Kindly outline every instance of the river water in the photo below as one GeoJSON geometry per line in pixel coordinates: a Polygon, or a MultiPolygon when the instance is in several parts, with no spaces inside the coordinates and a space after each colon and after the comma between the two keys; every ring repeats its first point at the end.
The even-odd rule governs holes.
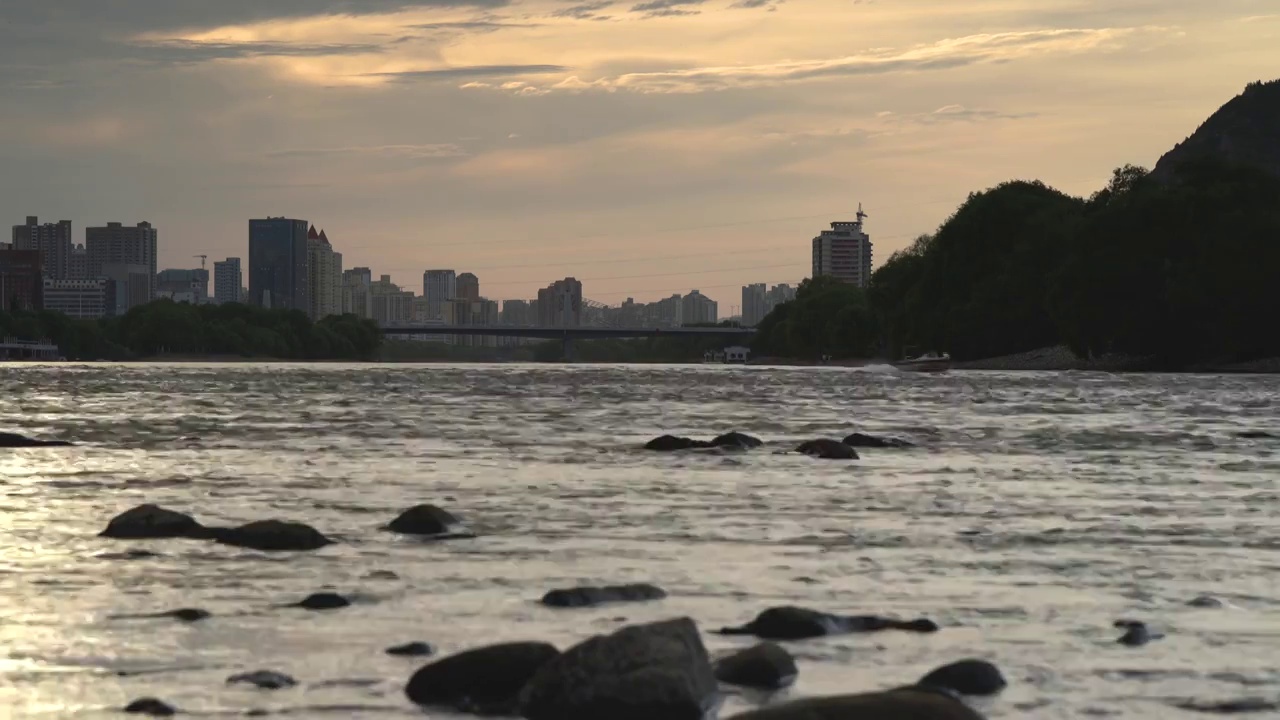
{"type": "MultiPolygon", "coordinates": [[[[128,699],[155,695],[195,714],[238,715],[252,708],[297,717],[424,717],[402,694],[404,682],[424,661],[386,656],[385,646],[424,639],[445,653],[496,641],[543,638],[562,646],[621,624],[689,614],[706,630],[744,622],[769,605],[796,604],[837,612],[928,616],[945,627],[933,636],[886,633],[790,643],[802,670],[791,697],[878,688],[912,681],[937,664],[969,656],[992,658],[1006,671],[1010,689],[981,707],[993,718],[1180,718],[1175,703],[1261,697],[1280,702],[1280,378],[1059,373],[912,375],[881,369],[616,366],[84,365],[0,366],[0,429],[82,442],[74,448],[0,450],[0,716],[31,718],[111,717],[128,699]],[[156,502],[218,525],[272,517],[308,522],[342,542],[314,553],[271,555],[192,541],[108,541],[94,536],[114,513],[143,502],[156,502]],[[733,428],[758,435],[774,446],[856,430],[910,438],[918,450],[867,450],[856,464],[769,453],[653,455],[637,447],[663,431],[707,437],[733,428]],[[663,602],[553,611],[535,603],[551,587],[631,581],[657,583],[671,594],[663,602]],[[425,501],[451,509],[480,533],[478,539],[424,544],[377,531],[401,509],[425,501]],[[288,672],[300,686],[275,692],[224,684],[228,674],[262,668],[288,672]],[[351,608],[321,614],[277,607],[326,588],[354,597],[351,608]],[[1168,635],[1140,649],[1118,646],[1112,621],[1139,618],[1168,635]],[[116,617],[193,606],[215,613],[202,623],[116,617]],[[1191,607],[1187,601],[1208,593],[1226,602],[1223,608],[1191,607]],[[159,557],[126,559],[129,547],[155,551],[159,557]],[[1259,429],[1277,439],[1239,437],[1259,429]]],[[[706,635],[713,655],[750,641],[706,635]]],[[[748,705],[731,697],[724,717],[748,705]]]]}

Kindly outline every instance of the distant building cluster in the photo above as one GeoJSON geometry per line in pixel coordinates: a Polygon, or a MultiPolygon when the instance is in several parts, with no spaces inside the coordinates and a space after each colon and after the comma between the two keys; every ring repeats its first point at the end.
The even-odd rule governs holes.
{"type": "MultiPolygon", "coordinates": [[[[581,327],[586,326],[663,328],[715,324],[722,320],[718,303],[696,289],[652,302],[637,302],[632,298],[612,307],[584,299],[582,281],[568,276],[539,289],[536,298],[499,301],[484,297],[478,275],[449,269],[424,270],[421,295],[392,283],[389,274],[375,278],[370,267],[343,268],[343,258],[324,231],[305,220],[282,217],[249,220],[247,269],[238,256],[214,262],[212,274],[205,268],[206,255],[200,255],[200,268],[157,270],[158,230],[146,221],[130,226],[115,222],[85,229],[83,244],[74,244],[71,221],[43,222],[33,215],[12,228],[11,243],[0,242],[0,310],[51,309],[79,318],[118,317],[134,307],[162,297],[193,304],[236,302],[302,311],[315,321],[331,315],[349,314],[373,320],[383,327],[422,325],[581,327]]],[[[872,269],[872,243],[863,229],[864,214],[859,206],[855,222],[838,221],[812,239],[812,273],[867,287],[872,269]]],[[[754,327],[777,306],[795,298],[796,287],[756,283],[741,287],[741,313],[727,318],[754,327]]],[[[491,345],[517,338],[431,336],[438,341],[491,345]]]]}

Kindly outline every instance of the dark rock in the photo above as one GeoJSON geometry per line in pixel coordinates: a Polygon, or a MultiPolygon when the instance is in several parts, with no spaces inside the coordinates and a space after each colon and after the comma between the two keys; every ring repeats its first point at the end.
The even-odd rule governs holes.
{"type": "Polygon", "coordinates": [[[197,608],[181,608],[163,613],[163,616],[171,617],[186,622],[195,622],[212,617],[211,613],[203,609],[197,608]]]}
{"type": "Polygon", "coordinates": [[[1259,430],[1248,430],[1236,433],[1236,436],[1243,439],[1274,439],[1276,436],[1268,432],[1259,430]]]}
{"type": "Polygon", "coordinates": [[[939,629],[936,623],[927,619],[905,621],[877,616],[843,616],[791,606],[768,608],[744,626],[722,628],[717,633],[728,635],[754,635],[765,640],[798,640],[824,636],[893,629],[925,633],[935,632],[939,629]]]}
{"type": "Polygon", "coordinates": [[[350,606],[351,602],[346,598],[336,593],[328,592],[321,592],[312,594],[292,606],[312,610],[318,610],[337,609],[350,606]]]}
{"type": "Polygon", "coordinates": [[[1274,712],[1280,710],[1280,702],[1260,697],[1251,697],[1222,701],[1208,701],[1186,700],[1175,703],[1175,707],[1189,711],[1210,714],[1242,714],[1247,713],[1274,712]]]}
{"type": "Polygon", "coordinates": [[[172,706],[158,699],[149,697],[135,700],[128,704],[124,709],[125,713],[150,715],[151,716],[174,716],[178,711],[172,706]]]}
{"type": "Polygon", "coordinates": [[[236,674],[227,678],[227,684],[244,683],[252,684],[262,689],[279,689],[297,685],[297,681],[289,675],[271,670],[259,670],[251,672],[236,674]]]}
{"type": "Polygon", "coordinates": [[[1115,627],[1127,630],[1116,642],[1131,647],[1136,647],[1144,645],[1151,641],[1163,638],[1163,634],[1150,631],[1144,622],[1129,620],[1118,620],[1114,623],[1115,627]]]}
{"type": "Polygon", "coordinates": [[[439,507],[428,504],[420,504],[405,510],[383,529],[402,534],[433,536],[455,538],[469,538],[475,536],[455,516],[439,507]]]}
{"type": "Polygon", "coordinates": [[[119,514],[110,520],[106,529],[99,533],[100,537],[120,539],[175,538],[202,538],[208,536],[208,531],[190,515],[166,509],[154,504],[143,504],[119,514]]]}
{"type": "Polygon", "coordinates": [[[109,552],[101,553],[95,556],[100,559],[117,560],[137,560],[155,558],[164,556],[162,554],[151,551],[136,548],[132,548],[121,552],[109,552]]]}
{"type": "Polygon", "coordinates": [[[520,690],[541,667],[560,654],[555,647],[544,642],[514,642],[477,648],[440,659],[421,668],[410,678],[405,691],[410,700],[421,706],[445,706],[457,708],[471,708],[478,707],[514,710],[520,690]]]}
{"type": "Polygon", "coordinates": [[[919,681],[917,685],[949,689],[961,695],[980,696],[996,695],[1007,686],[1007,682],[998,667],[987,661],[979,659],[964,659],[937,668],[927,674],[919,681]]]}
{"type": "Polygon", "coordinates": [[[896,438],[883,438],[856,432],[845,437],[842,442],[850,447],[859,448],[908,448],[915,446],[910,442],[896,438]]]}
{"type": "Polygon", "coordinates": [[[713,664],[716,679],[729,684],[767,690],[776,690],[792,685],[799,673],[793,656],[779,645],[769,642],[764,642],[719,659],[713,664]]]}
{"type": "Polygon", "coordinates": [[[364,579],[379,580],[399,580],[399,575],[393,571],[387,570],[375,570],[368,573],[364,576],[364,579]]]}
{"type": "Polygon", "coordinates": [[[801,443],[794,451],[820,459],[860,459],[855,449],[839,441],[830,439],[819,439],[801,443]]]}
{"type": "Polygon", "coordinates": [[[211,532],[217,543],[265,551],[302,551],[319,549],[334,542],[315,529],[305,524],[275,520],[266,520],[253,522],[234,528],[217,528],[211,532]]]}
{"type": "Polygon", "coordinates": [[[0,432],[0,448],[52,447],[62,447],[74,445],[68,441],[51,440],[39,440],[12,433],[0,432]]]}
{"type": "Polygon", "coordinates": [[[983,716],[959,699],[946,693],[919,687],[905,687],[885,691],[812,698],[779,704],[733,716],[730,720],[984,720],[983,716]]]}
{"type": "Polygon", "coordinates": [[[734,431],[717,436],[708,443],[713,447],[730,448],[751,449],[761,447],[764,443],[758,438],[734,431]]]}
{"type": "Polygon", "coordinates": [[[557,589],[547,592],[541,600],[542,604],[552,607],[564,608],[577,607],[586,607],[615,602],[632,602],[654,600],[665,598],[668,593],[654,585],[642,583],[599,587],[588,586],[565,589],[557,589]]]}
{"type": "Polygon", "coordinates": [[[1187,606],[1199,608],[1212,608],[1214,609],[1226,607],[1226,602],[1216,597],[1207,595],[1201,595],[1187,602],[1187,606]]]}
{"type": "Polygon", "coordinates": [[[625,627],[609,635],[596,636],[574,646],[539,669],[520,694],[521,715],[529,720],[700,720],[718,705],[718,686],[695,623],[689,617],[661,622],[625,627]]]}
{"type": "Polygon", "coordinates": [[[428,643],[415,641],[400,645],[391,647],[385,650],[386,654],[397,656],[413,656],[417,657],[433,655],[435,651],[433,647],[428,643]]]}
{"type": "Polygon", "coordinates": [[[677,437],[669,435],[663,435],[648,442],[643,448],[647,450],[667,452],[694,449],[703,449],[711,447],[711,443],[704,441],[696,440],[685,437],[677,437]]]}

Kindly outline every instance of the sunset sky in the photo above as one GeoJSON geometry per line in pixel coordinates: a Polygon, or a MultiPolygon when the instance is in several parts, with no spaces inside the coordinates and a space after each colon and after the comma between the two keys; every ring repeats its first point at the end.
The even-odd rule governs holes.
{"type": "Polygon", "coordinates": [[[1071,193],[1088,194],[1122,163],[1150,164],[1250,81],[1280,77],[1280,4],[1273,0],[590,0],[437,0],[3,0],[0,4],[0,225],[17,224],[27,215],[73,220],[77,243],[87,225],[148,220],[160,228],[160,267],[199,267],[194,254],[246,256],[248,218],[278,215],[305,218],[324,228],[348,267],[364,265],[420,293],[422,270],[439,267],[475,272],[490,299],[521,298],[565,274],[583,279],[586,297],[611,304],[701,289],[731,314],[744,282],[796,282],[808,274],[810,239],[832,220],[849,219],[863,203],[878,262],[941,222],[968,193],[1011,178],[1041,179],[1071,193]]]}

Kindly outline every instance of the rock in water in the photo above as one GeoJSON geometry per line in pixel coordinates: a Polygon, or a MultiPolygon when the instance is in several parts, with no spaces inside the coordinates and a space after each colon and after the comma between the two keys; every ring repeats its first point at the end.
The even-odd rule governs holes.
{"type": "Polygon", "coordinates": [[[253,522],[234,528],[219,528],[211,531],[217,543],[265,551],[302,551],[319,549],[334,542],[315,529],[305,524],[275,520],[266,520],[253,522]]]}
{"type": "Polygon", "coordinates": [[[297,685],[297,681],[289,675],[271,670],[259,670],[251,672],[236,674],[227,678],[227,684],[245,683],[252,684],[262,689],[279,689],[297,685]]]}
{"type": "Polygon", "coordinates": [[[799,672],[794,659],[790,653],[776,643],[764,642],[721,658],[714,663],[715,676],[720,682],[746,687],[768,690],[776,690],[793,685],[799,672]]]}
{"type": "Polygon", "coordinates": [[[734,431],[717,436],[709,444],[714,447],[751,449],[763,446],[763,441],[755,437],[734,431]]]}
{"type": "Polygon", "coordinates": [[[776,705],[733,716],[730,720],[984,720],[983,716],[952,695],[934,689],[918,687],[906,687],[885,691],[805,699],[776,705]]]}
{"type": "Polygon", "coordinates": [[[106,529],[99,533],[100,537],[120,539],[175,538],[182,537],[198,538],[207,537],[208,530],[189,515],[167,509],[154,504],[144,504],[123,512],[110,520],[106,529]]]}
{"type": "Polygon", "coordinates": [[[543,596],[541,603],[551,607],[567,608],[572,607],[588,607],[607,603],[647,601],[665,598],[668,593],[656,586],[644,583],[597,587],[591,586],[551,590],[543,596]]]}
{"type": "Polygon", "coordinates": [[[842,441],[845,445],[856,448],[905,448],[914,447],[913,444],[907,441],[895,438],[883,438],[856,432],[845,437],[842,441]]]}
{"type": "Polygon", "coordinates": [[[655,623],[625,627],[609,635],[593,637],[571,648],[541,667],[521,693],[521,715],[528,720],[700,720],[718,705],[718,686],[695,623],[689,617],[655,623]]]}
{"type": "Polygon", "coordinates": [[[925,675],[917,684],[923,686],[927,686],[951,690],[961,695],[980,696],[994,695],[1000,692],[1007,686],[1007,682],[998,667],[987,661],[979,659],[964,659],[937,668],[925,675]]]}
{"type": "Polygon", "coordinates": [[[52,447],[59,446],[71,446],[73,443],[57,440],[39,440],[12,433],[4,432],[0,432],[0,448],[52,447]]]}
{"type": "Polygon", "coordinates": [[[560,654],[553,645],[541,642],[514,642],[475,648],[436,661],[421,668],[410,678],[405,691],[410,700],[421,706],[444,706],[458,708],[486,708],[496,710],[514,710],[520,690],[541,667],[560,654]]]}
{"type": "Polygon", "coordinates": [[[172,716],[176,714],[177,710],[170,705],[158,699],[149,697],[135,700],[128,704],[124,709],[125,713],[149,715],[158,717],[163,716],[172,716]]]}
{"type": "Polygon", "coordinates": [[[337,609],[350,606],[351,602],[346,598],[339,594],[331,592],[322,592],[318,593],[313,593],[292,606],[312,610],[318,610],[337,609]]]}
{"type": "Polygon", "coordinates": [[[708,448],[712,445],[705,441],[694,440],[686,437],[677,437],[669,435],[663,435],[648,442],[643,448],[647,450],[667,452],[685,450],[699,448],[708,448]]]}
{"type": "Polygon", "coordinates": [[[203,609],[197,608],[181,608],[176,610],[170,611],[163,613],[164,616],[171,617],[186,622],[196,622],[211,617],[211,613],[203,609]]]}
{"type": "Polygon", "coordinates": [[[420,504],[405,510],[383,529],[402,534],[437,536],[456,538],[475,537],[455,516],[439,507],[428,504],[420,504]]]}
{"type": "Polygon", "coordinates": [[[793,606],[768,608],[744,626],[722,628],[718,634],[735,635],[751,635],[768,640],[798,640],[824,636],[893,629],[924,633],[936,632],[939,628],[933,621],[923,618],[907,621],[870,615],[852,616],[837,615],[793,606]]]}
{"type": "Polygon", "coordinates": [[[1165,636],[1161,633],[1151,631],[1143,622],[1130,620],[1118,620],[1114,623],[1115,627],[1127,630],[1116,642],[1127,646],[1134,647],[1142,646],[1153,640],[1161,639],[1165,636]]]}
{"type": "Polygon", "coordinates": [[[803,442],[794,451],[820,459],[859,459],[857,452],[851,447],[839,441],[830,439],[820,439],[803,442]]]}
{"type": "Polygon", "coordinates": [[[434,654],[435,650],[430,644],[423,642],[415,641],[396,646],[390,647],[385,650],[386,654],[397,656],[428,656],[434,654]]]}

